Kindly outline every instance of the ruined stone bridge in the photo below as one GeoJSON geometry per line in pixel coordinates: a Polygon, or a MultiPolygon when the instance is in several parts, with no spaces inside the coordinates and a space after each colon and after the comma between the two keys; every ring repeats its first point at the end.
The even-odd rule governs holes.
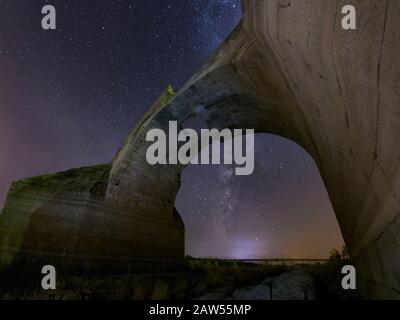
{"type": "Polygon", "coordinates": [[[272,133],[293,140],[307,150],[317,164],[329,195],[344,238],[358,271],[358,284],[365,298],[400,298],[400,150],[399,145],[400,131],[400,0],[352,0],[348,1],[292,0],[243,0],[244,16],[241,23],[208,62],[176,95],[169,88],[155,103],[129,135],[110,165],[102,165],[22,180],[13,184],[8,195],[0,224],[1,261],[3,270],[14,268],[28,268],[44,262],[74,272],[115,274],[120,272],[161,271],[177,271],[182,264],[184,255],[184,226],[174,207],[175,198],[179,188],[182,166],[151,166],[145,161],[147,131],[152,128],[167,128],[169,120],[177,120],[181,125],[185,120],[200,114],[206,119],[209,126],[219,128],[253,128],[258,132],[272,133]],[[341,26],[341,8],[347,4],[353,4],[357,8],[358,30],[343,30],[341,26]]]}

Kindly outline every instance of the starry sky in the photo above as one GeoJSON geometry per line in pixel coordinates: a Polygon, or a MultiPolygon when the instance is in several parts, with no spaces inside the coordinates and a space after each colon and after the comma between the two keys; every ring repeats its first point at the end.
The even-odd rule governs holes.
{"type": "MultiPolygon", "coordinates": [[[[110,161],[133,126],[153,102],[169,84],[178,90],[223,41],[241,19],[240,0],[99,0],[94,1],[62,0],[0,0],[0,209],[12,181],[25,177],[110,161]],[[41,28],[41,7],[47,4],[54,5],[57,11],[57,30],[46,31],[41,28]]],[[[254,175],[244,177],[235,176],[231,166],[190,166],[184,170],[176,205],[185,222],[187,255],[203,257],[254,258],[313,258],[326,257],[331,249],[340,247],[343,241],[327,195],[315,164],[308,154],[293,142],[271,135],[256,135],[256,163],[254,175]]]]}

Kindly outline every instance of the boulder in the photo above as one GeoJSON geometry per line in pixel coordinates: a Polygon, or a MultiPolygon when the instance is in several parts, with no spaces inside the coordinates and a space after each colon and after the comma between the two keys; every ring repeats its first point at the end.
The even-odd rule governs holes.
{"type": "MultiPolygon", "coordinates": [[[[309,272],[302,270],[296,270],[291,272],[285,273],[277,277],[272,278],[268,278],[258,285],[237,289],[233,295],[234,300],[315,300],[316,298],[315,281],[313,276],[309,272]]],[[[222,297],[218,297],[220,300],[222,297]]]]}
{"type": "Polygon", "coordinates": [[[264,280],[262,284],[271,287],[272,300],[315,300],[316,298],[315,281],[313,276],[309,272],[302,270],[295,270],[295,271],[283,274],[277,277],[264,280]]]}
{"type": "Polygon", "coordinates": [[[249,287],[242,288],[235,291],[233,295],[234,300],[271,300],[271,291],[269,286],[261,284],[262,285],[258,285],[249,287]]]}
{"type": "Polygon", "coordinates": [[[168,292],[169,294],[168,286],[166,282],[160,279],[156,279],[153,289],[151,297],[151,300],[164,300],[168,299],[168,292]]]}

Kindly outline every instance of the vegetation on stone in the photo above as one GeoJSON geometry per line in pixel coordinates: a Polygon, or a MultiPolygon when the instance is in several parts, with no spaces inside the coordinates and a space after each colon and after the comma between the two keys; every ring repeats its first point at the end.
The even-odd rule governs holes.
{"type": "Polygon", "coordinates": [[[172,86],[170,85],[168,85],[168,86],[161,96],[160,97],[160,104],[162,105],[166,105],[176,94],[172,86]]]}
{"type": "Polygon", "coordinates": [[[53,174],[47,174],[28,178],[17,181],[12,184],[11,191],[16,192],[45,193],[56,194],[60,194],[74,192],[90,192],[98,196],[104,195],[111,168],[111,164],[101,164],[96,166],[77,168],[53,174]]]}

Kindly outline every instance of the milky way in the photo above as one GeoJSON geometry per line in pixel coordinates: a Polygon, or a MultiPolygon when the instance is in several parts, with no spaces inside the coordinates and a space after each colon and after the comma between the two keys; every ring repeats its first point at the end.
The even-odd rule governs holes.
{"type": "MultiPolygon", "coordinates": [[[[42,0],[1,0],[0,17],[0,207],[12,181],[28,176],[110,161],[132,127],[169,83],[178,90],[205,61],[241,20],[240,0],[193,0],[77,1],[51,1],[57,10],[57,30],[49,32],[40,28],[42,0]]],[[[256,141],[256,168],[253,176],[242,178],[234,176],[230,167],[218,166],[187,167],[183,174],[183,184],[176,203],[186,225],[187,253],[200,256],[259,257],[284,256],[325,256],[330,249],[341,245],[341,237],[323,184],[313,161],[300,147],[284,139],[272,136],[259,136],[256,141]]]]}

